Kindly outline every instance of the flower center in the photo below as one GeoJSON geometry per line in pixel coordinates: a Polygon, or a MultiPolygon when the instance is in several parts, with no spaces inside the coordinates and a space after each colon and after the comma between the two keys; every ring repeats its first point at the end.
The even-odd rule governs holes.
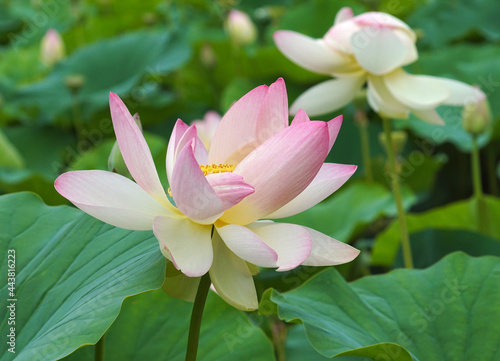
{"type": "MultiPolygon", "coordinates": [[[[200,168],[205,176],[209,175],[210,174],[220,173],[231,172],[235,169],[235,165],[223,164],[209,164],[207,165],[200,165],[200,168]]],[[[172,198],[172,194],[170,186],[167,191],[168,195],[172,198]]]]}
{"type": "Polygon", "coordinates": [[[219,173],[231,172],[235,169],[235,165],[223,164],[209,164],[207,165],[200,165],[200,167],[202,171],[205,176],[210,174],[219,173]]]}

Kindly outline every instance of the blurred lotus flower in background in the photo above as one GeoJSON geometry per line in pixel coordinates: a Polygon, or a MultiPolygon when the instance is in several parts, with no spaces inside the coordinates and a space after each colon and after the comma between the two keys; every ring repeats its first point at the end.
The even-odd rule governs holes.
{"type": "Polygon", "coordinates": [[[55,181],[56,190],[82,210],[103,221],[118,227],[136,230],[153,230],[159,242],[162,253],[178,270],[195,281],[208,272],[218,294],[230,304],[240,309],[251,310],[257,308],[257,296],[252,277],[258,266],[276,268],[280,271],[290,270],[300,265],[324,266],[349,262],[359,254],[358,250],[312,229],[298,225],[258,220],[288,217],[310,208],[337,190],[356,170],[357,166],[323,163],[340,130],[342,119],[338,117],[328,122],[310,121],[305,112],[299,111],[290,126],[288,122],[288,105],[284,81],[280,79],[270,86],[260,86],[251,91],[234,104],[220,121],[208,152],[198,136],[196,125],[189,126],[178,119],[168,145],[166,164],[170,201],[161,184],[150,152],[139,127],[119,97],[114,94],[110,94],[110,109],[118,144],[128,169],[136,182],[115,173],[97,170],[66,172],[55,181]]]}
{"type": "Polygon", "coordinates": [[[486,98],[477,102],[466,105],[463,109],[462,115],[463,121],[463,128],[468,132],[472,134],[480,134],[486,131],[490,125],[491,121],[491,113],[489,103],[486,98]]]}
{"type": "Polygon", "coordinates": [[[291,112],[296,114],[299,109],[303,109],[311,115],[323,114],[340,108],[351,102],[363,85],[367,82],[367,99],[372,109],[382,116],[407,119],[410,112],[425,121],[437,124],[445,124],[435,109],[439,104],[464,105],[483,100],[485,96],[482,91],[459,81],[431,76],[407,74],[401,67],[415,61],[419,57],[415,46],[416,35],[404,22],[388,14],[380,12],[368,12],[354,17],[351,8],[342,8],[337,14],[334,24],[322,39],[314,39],[299,33],[283,30],[275,32],[274,39],[277,46],[282,53],[295,63],[314,72],[331,75],[336,79],[323,82],[311,88],[301,95],[291,106],[291,112]]]}
{"type": "Polygon", "coordinates": [[[226,23],[226,28],[229,35],[233,42],[237,45],[245,45],[253,43],[257,37],[257,30],[255,26],[249,16],[244,12],[237,10],[232,9],[229,13],[226,23]]]}
{"type": "Polygon", "coordinates": [[[65,55],[65,48],[64,43],[59,33],[54,29],[50,28],[47,31],[41,41],[41,56],[42,62],[50,66],[56,63],[62,59],[65,55]]]}
{"type": "Polygon", "coordinates": [[[209,150],[213,136],[214,136],[217,128],[222,118],[220,114],[214,111],[209,111],[204,114],[203,120],[196,120],[191,122],[191,125],[195,125],[197,130],[197,135],[200,139],[204,145],[207,150],[209,150]]]}

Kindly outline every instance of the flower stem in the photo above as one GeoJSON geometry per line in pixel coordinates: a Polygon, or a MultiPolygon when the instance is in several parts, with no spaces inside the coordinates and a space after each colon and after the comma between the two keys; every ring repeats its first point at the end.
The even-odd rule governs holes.
{"type": "Polygon", "coordinates": [[[97,361],[104,361],[105,339],[105,334],[103,334],[103,335],[100,339],[95,345],[94,360],[97,361]]]}
{"type": "Polygon", "coordinates": [[[208,272],[201,278],[192,311],[189,332],[187,349],[185,361],[196,361],[199,339],[201,322],[202,320],[203,312],[206,300],[211,283],[210,277],[208,272]]]}
{"type": "Polygon", "coordinates": [[[474,196],[476,204],[476,212],[478,229],[481,233],[485,233],[487,230],[487,226],[486,207],[484,201],[482,186],[481,171],[479,149],[477,141],[476,135],[472,135],[472,153],[471,155],[472,177],[474,192],[474,196]]]}
{"type": "Polygon", "coordinates": [[[392,132],[390,118],[382,117],[386,141],[387,147],[386,145],[390,169],[390,176],[393,193],[397,208],[400,230],[404,264],[406,268],[413,268],[412,256],[405,213],[403,206],[402,197],[399,180],[399,176],[396,167],[395,153],[392,144],[392,132]]]}
{"type": "Polygon", "coordinates": [[[496,156],[495,147],[491,144],[490,144],[487,149],[487,159],[489,179],[488,184],[489,182],[489,192],[491,195],[498,196],[498,190],[496,168],[496,156]]]}
{"type": "Polygon", "coordinates": [[[361,145],[362,157],[365,179],[368,182],[373,182],[372,165],[370,154],[370,145],[368,127],[368,120],[366,114],[363,110],[357,110],[354,118],[355,122],[358,127],[361,141],[361,145]]]}
{"type": "Polygon", "coordinates": [[[83,129],[83,122],[81,114],[80,102],[78,94],[73,94],[72,99],[72,107],[73,123],[76,133],[78,142],[84,140],[83,129]]]}

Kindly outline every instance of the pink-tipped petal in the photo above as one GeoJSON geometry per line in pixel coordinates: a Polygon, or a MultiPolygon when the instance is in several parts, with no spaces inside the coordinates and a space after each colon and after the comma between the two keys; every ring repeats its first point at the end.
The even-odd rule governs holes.
{"type": "Polygon", "coordinates": [[[267,221],[255,222],[247,226],[250,229],[273,249],[278,253],[278,259],[276,263],[278,267],[277,271],[286,271],[295,268],[306,260],[310,255],[312,247],[312,239],[309,233],[302,227],[297,225],[284,223],[275,223],[267,221]]]}
{"type": "Polygon", "coordinates": [[[327,266],[343,264],[351,261],[357,257],[360,251],[354,248],[349,245],[334,239],[315,230],[307,227],[302,227],[308,232],[312,239],[312,249],[310,255],[302,264],[310,266],[327,266]]]}
{"type": "Polygon", "coordinates": [[[206,178],[208,182],[223,203],[224,210],[228,209],[240,202],[244,198],[249,195],[254,193],[254,188],[245,182],[241,176],[235,173],[218,173],[206,175],[206,178]]]}
{"type": "Polygon", "coordinates": [[[257,309],[258,305],[257,295],[252,275],[246,261],[236,256],[224,243],[215,231],[213,240],[214,256],[214,262],[209,272],[212,283],[218,295],[222,298],[229,304],[241,310],[250,311],[257,309]]]}
{"type": "Polygon", "coordinates": [[[141,132],[134,119],[120,98],[115,93],[110,93],[109,100],[111,114],[113,125],[121,153],[129,171],[136,182],[148,193],[162,204],[167,207],[171,206],[167,198],[156,171],[152,156],[144,137],[141,132]]]}
{"type": "Polygon", "coordinates": [[[367,12],[354,17],[353,21],[360,26],[371,26],[388,28],[396,30],[401,30],[405,31],[410,38],[414,41],[417,39],[415,34],[408,25],[399,19],[387,13],[381,12],[367,12]]]}
{"type": "Polygon", "coordinates": [[[190,144],[186,144],[177,157],[172,175],[171,184],[171,192],[176,205],[181,212],[193,220],[201,224],[209,224],[214,222],[224,212],[224,204],[212,188],[203,173],[198,163],[195,158],[193,150],[194,141],[190,144]]]}
{"type": "Polygon", "coordinates": [[[99,170],[92,170],[88,171],[75,171],[64,173],[55,180],[55,188],[62,195],[83,211],[100,220],[120,228],[136,230],[151,230],[154,217],[161,215],[173,215],[161,204],[146,192],[138,185],[129,179],[118,174],[99,170]]]}
{"type": "Polygon", "coordinates": [[[238,225],[227,225],[222,227],[217,227],[217,231],[227,247],[239,257],[246,261],[259,266],[272,268],[277,267],[276,263],[278,259],[278,254],[266,243],[256,235],[256,234],[246,227],[238,225]]]}
{"type": "Polygon", "coordinates": [[[367,78],[363,75],[358,76],[346,77],[326,81],[312,87],[298,97],[289,110],[291,114],[296,114],[299,109],[303,109],[309,116],[321,115],[341,108],[351,102],[367,78]]]}
{"type": "Polygon", "coordinates": [[[303,109],[298,109],[298,110],[290,125],[292,126],[297,124],[310,121],[310,119],[307,114],[303,109]]]}
{"type": "Polygon", "coordinates": [[[326,46],[322,39],[314,39],[302,34],[291,31],[281,30],[275,32],[273,36],[276,45],[281,52],[294,63],[304,68],[314,72],[328,75],[341,71],[349,65],[350,59],[349,57],[326,46]]]}
{"type": "Polygon", "coordinates": [[[369,72],[376,75],[383,75],[401,66],[406,58],[409,51],[406,46],[407,44],[396,35],[393,30],[388,28],[371,26],[363,29],[353,34],[351,38],[351,45],[356,59],[361,66],[369,72]]]}
{"type": "Polygon", "coordinates": [[[270,85],[267,93],[262,103],[260,111],[257,118],[256,133],[256,146],[262,143],[276,133],[288,126],[288,101],[285,83],[283,79],[279,78],[278,80],[270,85]]]}
{"type": "Polygon", "coordinates": [[[330,28],[323,38],[323,40],[327,46],[337,51],[337,52],[341,52],[347,55],[353,54],[353,50],[351,46],[351,39],[352,35],[363,28],[355,22],[355,18],[353,18],[336,24],[330,28]]]}
{"type": "Polygon", "coordinates": [[[190,127],[184,123],[181,119],[178,119],[173,129],[168,145],[166,159],[166,165],[167,177],[170,183],[172,178],[172,174],[174,167],[176,157],[176,153],[178,146],[179,142],[185,133],[190,127]]]}
{"type": "Polygon", "coordinates": [[[207,273],[213,262],[213,251],[211,237],[212,225],[201,225],[193,222],[188,219],[178,219],[162,216],[157,216],[153,222],[153,230],[156,237],[159,241],[161,250],[166,256],[170,256],[176,268],[189,277],[198,277],[207,273]]]}
{"type": "Polygon", "coordinates": [[[449,89],[435,77],[422,75],[412,75],[407,73],[401,69],[399,69],[383,77],[384,82],[388,90],[397,100],[411,108],[421,110],[427,110],[435,107],[442,103],[450,97],[451,93],[449,89]]]}
{"type": "Polygon", "coordinates": [[[251,153],[235,168],[234,172],[242,176],[245,181],[254,187],[255,192],[230,209],[226,211],[221,219],[227,223],[244,225],[255,221],[277,210],[294,198],[307,187],[314,178],[321,167],[328,152],[328,130],[325,122],[305,122],[286,128],[269,139],[251,153]]]}
{"type": "Polygon", "coordinates": [[[354,14],[351,8],[347,7],[342,7],[337,13],[335,17],[334,24],[337,24],[350,19],[354,17],[354,14]]]}
{"type": "Polygon", "coordinates": [[[374,76],[370,76],[368,80],[367,97],[368,102],[373,110],[383,116],[393,118],[407,119],[409,115],[409,109],[395,98],[388,90],[384,82],[382,77],[374,76]]]}
{"type": "Polygon", "coordinates": [[[342,124],[343,120],[343,117],[344,116],[340,115],[336,117],[327,122],[329,135],[329,149],[330,151],[332,147],[336,140],[342,124]]]}
{"type": "Polygon", "coordinates": [[[266,217],[271,219],[288,217],[297,214],[310,208],[320,202],[340,188],[352,175],[358,167],[354,165],[349,165],[325,163],[320,170],[314,179],[304,191],[286,205],[266,217]]]}
{"type": "Polygon", "coordinates": [[[440,81],[444,85],[445,85],[450,92],[450,96],[442,104],[461,106],[471,104],[475,104],[484,100],[486,97],[485,93],[477,87],[471,86],[467,84],[453,79],[449,79],[445,78],[435,77],[435,79],[440,81]]]}
{"type": "MultiPolygon", "coordinates": [[[[343,115],[341,115],[334,118],[327,122],[329,135],[329,149],[330,151],[337,137],[341,127],[343,119],[343,115]]],[[[301,123],[305,122],[309,122],[310,120],[308,116],[303,109],[299,109],[296,115],[292,121],[291,126],[301,123]]]]}
{"type": "Polygon", "coordinates": [[[423,110],[411,109],[412,113],[420,119],[431,124],[440,125],[445,125],[444,121],[441,117],[436,111],[435,109],[423,110]]]}
{"type": "Polygon", "coordinates": [[[222,119],[216,131],[210,147],[208,158],[208,162],[216,164],[225,163],[231,155],[243,146],[254,141],[256,134],[257,121],[262,103],[268,91],[268,86],[262,85],[252,90],[236,102],[227,112],[222,119]]]}

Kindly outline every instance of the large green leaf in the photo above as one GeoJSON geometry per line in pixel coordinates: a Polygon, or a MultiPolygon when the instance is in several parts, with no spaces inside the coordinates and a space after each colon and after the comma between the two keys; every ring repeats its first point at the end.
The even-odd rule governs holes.
{"type": "MultiPolygon", "coordinates": [[[[56,129],[39,127],[40,126],[15,126],[3,128],[4,133],[23,159],[23,163],[21,167],[4,167],[5,161],[0,160],[0,184],[0,189],[7,192],[31,191],[40,195],[46,203],[53,205],[61,204],[65,202],[64,198],[57,193],[53,185],[55,179],[60,173],[64,154],[76,153],[70,145],[74,142],[74,137],[70,134],[56,129]]],[[[8,153],[2,153],[0,159],[13,156],[8,153]]]]}
{"type": "MultiPolygon", "coordinates": [[[[106,335],[105,359],[111,361],[116,360],[139,361],[148,360],[153,361],[157,360],[182,361],[185,356],[192,303],[168,297],[161,289],[136,296],[126,300],[116,321],[110,328],[106,335]]],[[[274,361],[272,345],[260,328],[250,323],[247,316],[242,312],[235,309],[219,298],[217,294],[210,292],[203,316],[198,354],[200,361],[228,361],[237,360],[260,361],[274,361]]],[[[84,347],[66,358],[67,361],[93,361],[93,347],[84,347]]]]}
{"type": "MultiPolygon", "coordinates": [[[[98,110],[105,107],[108,101],[108,95],[110,91],[123,95],[131,91],[145,75],[156,76],[167,73],[180,66],[187,60],[190,54],[190,49],[184,37],[177,36],[165,31],[160,32],[141,32],[131,33],[112,39],[100,41],[78,50],[69,57],[66,61],[59,64],[49,76],[40,82],[21,89],[10,101],[29,108],[35,108],[39,113],[40,119],[53,121],[57,116],[70,111],[74,100],[65,83],[68,77],[76,74],[83,77],[83,82],[78,94],[78,98],[84,119],[87,119],[98,110]]],[[[141,101],[143,89],[136,89],[135,101],[141,101]]]]}
{"type": "MultiPolygon", "coordinates": [[[[285,345],[286,361],[324,361],[331,359],[322,355],[315,350],[308,341],[304,327],[301,323],[288,328],[285,345]]],[[[338,357],[335,361],[365,361],[370,359],[359,357],[338,357]]]]}
{"type": "Polygon", "coordinates": [[[500,39],[500,27],[497,20],[500,15],[500,8],[496,2],[485,0],[459,0],[455,1],[440,1],[430,2],[425,6],[419,9],[408,18],[408,24],[413,27],[421,29],[424,33],[420,43],[442,49],[448,43],[474,32],[478,32],[485,37],[493,41],[500,39]]]}
{"type": "MultiPolygon", "coordinates": [[[[6,255],[8,250],[15,250],[16,262],[16,281],[15,285],[16,311],[16,354],[8,353],[6,341],[0,344],[0,360],[27,360],[31,361],[57,359],[69,354],[82,345],[96,343],[118,315],[122,301],[129,296],[161,287],[164,278],[165,260],[159,251],[157,241],[151,232],[128,231],[107,225],[74,208],[65,206],[48,207],[32,193],[18,193],[0,197],[0,223],[2,227],[0,242],[1,254],[6,255]]],[[[2,313],[0,328],[7,331],[8,314],[2,313]]],[[[6,256],[1,261],[2,274],[6,274],[7,260],[6,256]]],[[[7,297],[2,296],[0,306],[4,311],[8,304],[7,297]]],[[[0,294],[7,295],[7,285],[2,283],[0,294]]]]}
{"type": "Polygon", "coordinates": [[[260,306],[270,302],[277,305],[279,317],[287,321],[301,321],[305,326],[307,336],[314,348],[327,357],[338,356],[363,356],[378,360],[390,361],[495,360],[500,358],[500,325],[498,321],[500,317],[500,258],[492,257],[473,258],[461,253],[454,253],[427,270],[397,270],[384,275],[366,277],[349,284],[333,269],[326,270],[295,290],[282,294],[270,289],[260,306]]]}
{"type": "MultiPolygon", "coordinates": [[[[283,221],[308,226],[339,240],[348,241],[355,233],[360,231],[365,226],[382,216],[393,216],[397,214],[396,208],[392,194],[388,189],[376,183],[369,183],[359,182],[350,184],[349,186],[335,193],[333,197],[297,215],[283,219],[283,221]]],[[[416,199],[408,189],[405,189],[404,200],[405,208],[409,208],[416,199]]]]}
{"type": "MultiPolygon", "coordinates": [[[[471,200],[461,201],[421,213],[417,214],[408,214],[407,219],[408,229],[411,234],[428,228],[446,229],[477,230],[478,226],[476,213],[475,202],[472,198],[471,200]]],[[[400,238],[399,223],[395,220],[385,231],[377,235],[372,256],[372,263],[378,265],[391,266],[399,248],[400,238]]],[[[498,219],[500,219],[500,199],[493,197],[485,197],[485,203],[487,211],[487,218],[486,222],[488,235],[500,240],[500,227],[498,227],[498,219]]]]}

